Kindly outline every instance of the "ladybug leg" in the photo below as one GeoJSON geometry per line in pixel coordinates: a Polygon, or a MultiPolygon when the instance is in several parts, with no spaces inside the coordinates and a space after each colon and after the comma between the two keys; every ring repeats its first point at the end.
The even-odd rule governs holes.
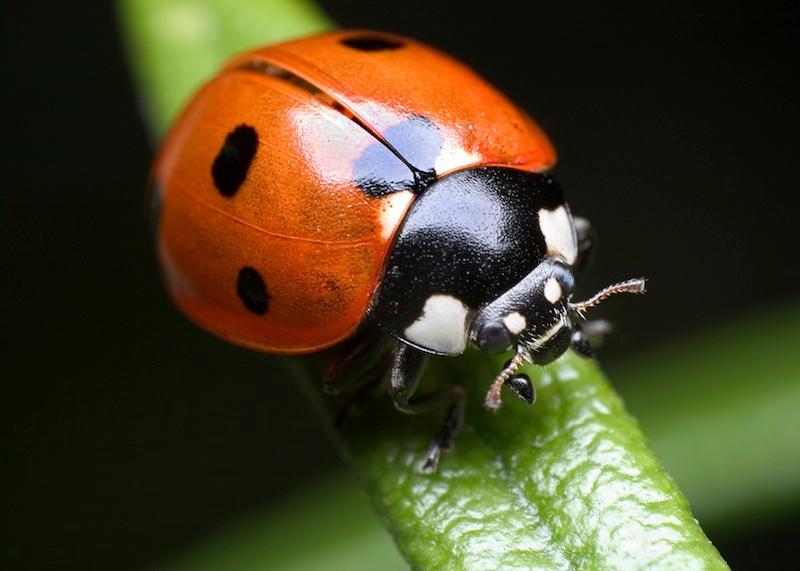
{"type": "Polygon", "coordinates": [[[323,390],[329,395],[338,395],[349,389],[360,387],[378,379],[386,369],[391,343],[387,336],[371,328],[360,333],[346,343],[334,361],[327,369],[323,377],[323,390]]]}
{"type": "Polygon", "coordinates": [[[599,319],[584,322],[579,324],[574,331],[570,340],[570,347],[580,356],[586,358],[594,358],[594,347],[601,345],[605,336],[612,331],[613,327],[609,321],[599,319]]]}
{"type": "Polygon", "coordinates": [[[462,424],[465,399],[464,391],[460,386],[452,385],[423,396],[412,398],[420,379],[427,360],[427,355],[402,343],[397,343],[390,378],[390,393],[397,409],[408,414],[421,414],[443,407],[447,408],[444,424],[428,449],[421,470],[426,473],[435,472],[442,451],[447,451],[453,448],[454,438],[462,424]]]}
{"type": "Polygon", "coordinates": [[[576,329],[572,334],[570,341],[570,346],[577,355],[586,359],[590,359],[594,357],[594,350],[586,334],[580,329],[576,329]]]}
{"type": "MultiPolygon", "coordinates": [[[[610,325],[607,321],[597,320],[582,323],[576,326],[570,340],[570,346],[575,353],[584,358],[589,359],[594,357],[594,345],[602,344],[602,336],[610,330],[610,325]]],[[[597,234],[589,221],[582,217],[573,217],[577,236],[578,256],[573,266],[576,279],[580,279],[586,272],[593,259],[597,249],[597,234]]]]}
{"type": "Polygon", "coordinates": [[[593,258],[597,248],[597,234],[591,224],[587,219],[580,217],[574,217],[574,221],[577,237],[578,255],[575,263],[573,267],[577,279],[583,275],[590,264],[593,258]]]}
{"type": "Polygon", "coordinates": [[[370,328],[368,332],[359,334],[345,345],[323,376],[323,391],[331,395],[339,395],[350,389],[356,389],[354,393],[346,398],[338,412],[334,421],[335,427],[340,427],[349,416],[361,409],[368,400],[374,395],[389,364],[391,343],[388,337],[370,328]]]}
{"type": "Polygon", "coordinates": [[[361,412],[365,407],[378,393],[378,389],[381,385],[379,375],[375,377],[356,389],[352,395],[348,396],[337,412],[333,424],[336,429],[340,429],[348,418],[361,412]]]}

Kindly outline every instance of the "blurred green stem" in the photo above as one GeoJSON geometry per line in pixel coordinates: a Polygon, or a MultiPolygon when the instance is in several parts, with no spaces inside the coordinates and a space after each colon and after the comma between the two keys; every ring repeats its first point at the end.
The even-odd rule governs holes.
{"type": "Polygon", "coordinates": [[[797,410],[800,396],[800,303],[788,304],[693,333],[628,360],[612,370],[616,384],[630,409],[639,419],[653,447],[689,498],[695,511],[705,524],[716,529],[740,527],[761,517],[797,509],[800,505],[800,415],[797,410]]]}
{"type": "MultiPolygon", "coordinates": [[[[416,568],[640,568],[646,566],[678,568],[725,568],[725,564],[700,530],[682,496],[645,444],[643,436],[595,365],[568,355],[545,369],[526,369],[537,384],[540,400],[532,410],[509,396],[500,414],[488,413],[481,405],[485,388],[500,366],[500,360],[472,351],[460,359],[438,360],[425,376],[426,387],[454,381],[468,388],[468,417],[458,441],[458,451],[444,457],[437,475],[420,475],[417,464],[441,420],[437,415],[406,417],[393,410],[385,398],[362,417],[349,419],[342,432],[335,433],[343,454],[366,490],[406,559],[416,568]]],[[[324,29],[330,24],[310,3],[286,0],[125,0],[120,3],[122,20],[148,118],[155,133],[161,134],[187,95],[231,54],[253,46],[324,29]]],[[[296,377],[318,393],[319,371],[307,361],[304,367],[295,360],[296,377]]],[[[316,396],[330,423],[334,402],[316,396]]]]}
{"type": "Polygon", "coordinates": [[[121,26],[125,34],[132,68],[141,94],[140,101],[149,127],[158,140],[192,92],[204,81],[212,77],[224,60],[238,52],[263,44],[319,32],[331,28],[332,24],[311,0],[125,0],[117,2],[121,26]]]}

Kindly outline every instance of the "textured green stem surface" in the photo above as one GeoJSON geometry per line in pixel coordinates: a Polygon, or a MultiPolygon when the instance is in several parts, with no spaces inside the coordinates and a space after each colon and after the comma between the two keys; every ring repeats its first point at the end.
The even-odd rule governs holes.
{"type": "MultiPolygon", "coordinates": [[[[538,386],[539,402],[531,409],[507,394],[505,408],[497,415],[482,409],[483,394],[501,361],[473,352],[459,359],[438,360],[426,376],[423,391],[448,379],[468,388],[468,417],[454,453],[444,457],[437,475],[419,474],[418,462],[442,419],[438,416],[408,417],[395,412],[386,398],[361,417],[349,418],[336,440],[410,565],[420,569],[535,568],[625,569],[630,568],[725,568],[725,564],[697,525],[683,497],[645,444],[643,435],[594,365],[569,354],[548,368],[527,370],[538,386]]],[[[327,21],[307,2],[284,0],[122,0],[121,13],[143,99],[154,131],[160,134],[193,87],[205,79],[232,53],[260,44],[322,29],[327,21]]],[[[294,368],[311,386],[319,387],[319,373],[311,366],[294,368]]],[[[320,398],[316,399],[330,416],[334,401],[320,398]]]]}
{"type": "Polygon", "coordinates": [[[419,464],[442,415],[408,417],[396,414],[388,400],[368,406],[362,416],[348,419],[338,437],[339,443],[407,560],[420,569],[545,568],[564,569],[725,568],[725,564],[701,531],[678,489],[648,448],[638,427],[594,364],[569,354],[547,368],[527,367],[526,371],[536,382],[539,400],[530,408],[507,392],[503,409],[498,414],[487,411],[481,406],[486,388],[503,361],[473,351],[459,359],[439,359],[425,377],[428,387],[449,379],[465,384],[468,394],[467,418],[455,452],[444,456],[437,475],[420,474],[419,464]]]}

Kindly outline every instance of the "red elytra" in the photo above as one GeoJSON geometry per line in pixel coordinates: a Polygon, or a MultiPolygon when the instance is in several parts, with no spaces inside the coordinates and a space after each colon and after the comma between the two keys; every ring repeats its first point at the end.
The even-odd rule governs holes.
{"type": "Polygon", "coordinates": [[[160,210],[157,227],[158,254],[171,297],[189,318],[212,333],[240,345],[275,353],[307,353],[331,346],[352,335],[367,313],[395,233],[426,176],[439,178],[451,172],[481,165],[499,165],[530,171],[547,171],[556,161],[554,149],[542,131],[529,117],[463,64],[421,43],[398,36],[361,31],[338,31],[267,47],[237,56],[197,93],[168,134],[154,165],[152,180],[160,210]]]}

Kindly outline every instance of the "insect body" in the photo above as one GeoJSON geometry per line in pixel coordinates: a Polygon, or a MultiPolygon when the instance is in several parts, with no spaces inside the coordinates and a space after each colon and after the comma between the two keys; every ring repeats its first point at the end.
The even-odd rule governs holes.
{"type": "MultiPolygon", "coordinates": [[[[314,352],[350,340],[325,380],[332,391],[370,377],[368,365],[381,350],[392,351],[391,392],[399,409],[414,413],[440,405],[449,406],[446,427],[429,450],[425,466],[434,469],[441,450],[449,447],[460,420],[463,399],[457,386],[421,399],[412,396],[427,355],[460,355],[470,343],[492,353],[514,349],[517,355],[498,376],[487,397],[488,408],[499,408],[500,389],[505,383],[526,400],[532,400],[533,386],[514,371],[524,360],[547,364],[571,346],[585,354],[590,351],[578,314],[597,301],[572,303],[575,270],[584,264],[591,241],[591,229],[583,220],[577,228],[560,188],[548,172],[556,161],[552,144],[532,120],[462,64],[422,44],[397,36],[356,31],[340,31],[259,49],[236,57],[199,91],[172,128],[156,160],[151,181],[157,212],[157,247],[169,292],[180,309],[200,326],[234,343],[268,352],[294,354],[314,352]]],[[[643,291],[643,281],[635,280],[603,290],[601,298],[620,291],[643,291]]]]}

